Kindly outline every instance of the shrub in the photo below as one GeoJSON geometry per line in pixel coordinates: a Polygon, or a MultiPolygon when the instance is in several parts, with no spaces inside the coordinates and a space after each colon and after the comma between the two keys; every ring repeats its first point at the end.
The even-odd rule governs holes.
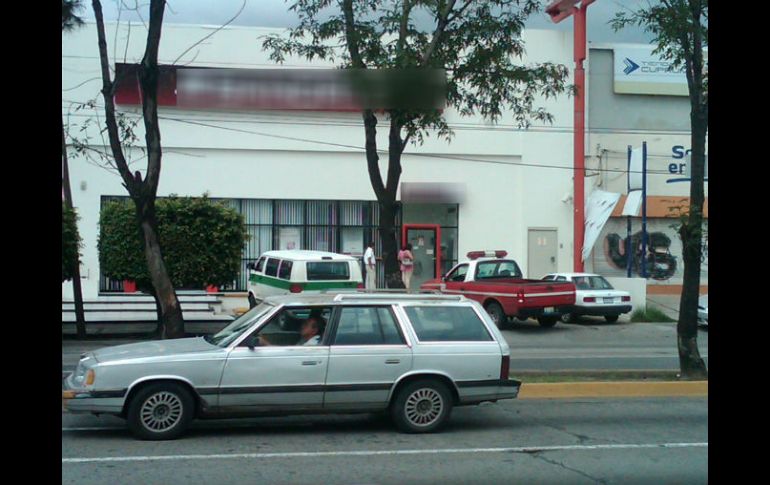
{"type": "MultiPolygon", "coordinates": [[[[243,247],[248,238],[243,217],[238,212],[222,203],[212,201],[205,196],[200,198],[170,196],[156,201],[156,211],[158,226],[158,235],[167,270],[173,285],[178,288],[202,288],[208,285],[218,286],[230,283],[236,278],[240,269],[243,247]]],[[[150,280],[142,245],[142,235],[136,220],[135,206],[131,200],[109,201],[102,209],[100,218],[99,255],[101,268],[104,275],[117,280],[134,280],[140,288],[151,288],[150,280]]]]}
{"type": "Polygon", "coordinates": [[[73,278],[75,269],[79,262],[80,255],[79,251],[82,246],[77,227],[77,222],[78,218],[75,209],[69,208],[62,201],[62,282],[73,278]]]}

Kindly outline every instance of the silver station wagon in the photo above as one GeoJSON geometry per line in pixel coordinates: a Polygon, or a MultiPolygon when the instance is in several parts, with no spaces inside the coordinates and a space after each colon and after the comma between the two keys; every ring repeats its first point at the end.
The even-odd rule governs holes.
{"type": "Polygon", "coordinates": [[[140,439],[160,440],[177,438],[193,419],[327,413],[388,412],[399,429],[412,434],[438,430],[448,419],[453,407],[517,397],[522,382],[509,378],[510,349],[499,331],[481,305],[462,296],[371,293],[341,293],[331,294],[271,296],[213,336],[146,342],[103,348],[83,355],[75,371],[64,381],[63,404],[70,413],[112,414],[125,418],[132,433],[140,439]]]}

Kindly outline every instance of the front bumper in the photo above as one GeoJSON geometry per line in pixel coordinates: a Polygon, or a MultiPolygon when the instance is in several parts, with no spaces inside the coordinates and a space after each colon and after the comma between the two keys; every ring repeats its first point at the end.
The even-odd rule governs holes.
{"type": "Polygon", "coordinates": [[[63,382],[62,395],[62,407],[64,411],[75,413],[100,413],[119,414],[122,412],[126,389],[110,389],[102,390],[75,388],[71,384],[68,379],[63,382]]]}

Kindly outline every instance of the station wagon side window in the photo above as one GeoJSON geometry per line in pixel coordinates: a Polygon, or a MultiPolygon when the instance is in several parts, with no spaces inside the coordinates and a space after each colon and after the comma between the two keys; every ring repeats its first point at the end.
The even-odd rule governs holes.
{"type": "Polygon", "coordinates": [[[278,273],[278,277],[282,279],[286,279],[286,280],[290,279],[293,262],[288,260],[282,260],[278,273]]]}
{"type": "Polygon", "coordinates": [[[449,273],[446,278],[447,281],[462,282],[464,281],[468,270],[469,264],[462,264],[449,273]]]}
{"type": "Polygon", "coordinates": [[[256,265],[256,271],[260,272],[263,271],[266,258],[266,257],[262,256],[264,257],[260,257],[256,265]]]}
{"type": "Polygon", "coordinates": [[[361,345],[401,345],[405,343],[396,323],[392,310],[387,306],[349,306],[341,308],[335,336],[332,345],[340,346],[361,345]]]}
{"type": "Polygon", "coordinates": [[[547,281],[553,281],[557,278],[556,277],[555,275],[548,275],[542,278],[544,279],[542,280],[547,281]]]}
{"type": "Polygon", "coordinates": [[[418,338],[422,342],[446,342],[489,341],[493,340],[486,327],[476,312],[471,307],[451,306],[405,306],[404,308],[418,338]]]}
{"type": "Polygon", "coordinates": [[[561,282],[565,282],[567,281],[566,277],[562,276],[558,276],[560,277],[557,277],[556,281],[561,282]]]}
{"type": "Polygon", "coordinates": [[[272,258],[268,258],[265,268],[265,275],[272,276],[276,276],[278,268],[280,261],[279,259],[272,258]]]}

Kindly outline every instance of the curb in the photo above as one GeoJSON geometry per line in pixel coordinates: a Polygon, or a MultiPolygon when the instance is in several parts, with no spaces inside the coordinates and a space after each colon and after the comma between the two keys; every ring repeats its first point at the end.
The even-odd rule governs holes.
{"type": "Polygon", "coordinates": [[[581,397],[594,397],[598,398],[613,397],[708,397],[708,381],[666,382],[658,382],[618,381],[614,382],[574,382],[522,384],[518,397],[520,399],[576,398],[581,397]]]}

